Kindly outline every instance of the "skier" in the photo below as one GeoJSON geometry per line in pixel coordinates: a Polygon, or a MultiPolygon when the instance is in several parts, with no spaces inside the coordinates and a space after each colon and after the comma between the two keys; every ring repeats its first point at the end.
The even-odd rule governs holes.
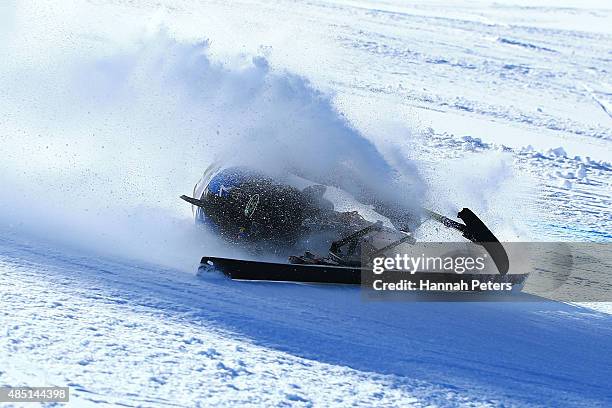
{"type": "MultiPolygon", "coordinates": [[[[196,221],[206,225],[227,240],[246,246],[253,244],[260,249],[267,247],[273,249],[293,247],[304,236],[311,245],[319,237],[324,241],[333,242],[330,251],[349,238],[356,243],[361,234],[375,227],[356,211],[342,212],[335,211],[333,203],[325,198],[327,186],[306,181],[306,186],[299,186],[289,178],[274,177],[257,169],[244,166],[224,167],[212,164],[194,188],[193,197],[181,196],[182,199],[192,204],[196,221]],[[331,240],[323,236],[322,231],[332,234],[331,240]],[[340,241],[333,241],[340,236],[345,236],[340,241]]],[[[411,233],[426,219],[432,219],[449,228],[459,231],[467,239],[483,246],[491,255],[502,275],[508,271],[508,257],[501,243],[477,216],[466,207],[457,214],[464,224],[424,208],[414,209],[392,199],[393,195],[377,194],[364,184],[350,180],[357,185],[357,198],[363,204],[372,206],[374,211],[391,222],[396,231],[409,234],[399,240],[413,239],[411,233]]]]}

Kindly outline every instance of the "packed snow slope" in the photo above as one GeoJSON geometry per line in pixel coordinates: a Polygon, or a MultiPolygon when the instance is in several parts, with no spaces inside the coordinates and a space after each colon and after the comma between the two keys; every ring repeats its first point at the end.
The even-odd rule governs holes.
{"type": "Polygon", "coordinates": [[[101,405],[126,404],[130,406],[198,406],[248,404],[254,406],[347,406],[357,404],[373,406],[609,406],[612,402],[609,387],[612,363],[612,316],[561,303],[525,298],[519,302],[363,302],[357,287],[234,282],[219,278],[211,280],[144,264],[127,264],[102,258],[84,257],[46,247],[24,245],[4,238],[0,245],[0,259],[3,309],[0,318],[3,328],[0,382],[8,384],[49,384],[70,386],[75,407],[89,402],[101,405]]]}
{"type": "Polygon", "coordinates": [[[395,182],[394,198],[416,200],[450,216],[464,205],[474,209],[503,240],[609,241],[612,237],[611,134],[612,8],[604,2],[553,1],[439,2],[219,2],[120,1],[2,2],[0,16],[0,154],[0,384],[71,386],[72,406],[198,406],[247,404],[253,406],[611,406],[612,328],[610,314],[524,295],[518,302],[363,302],[358,288],[234,282],[194,276],[201,255],[245,256],[193,226],[189,207],[177,197],[189,192],[209,162],[227,157],[300,170],[318,176],[338,174],[339,166],[380,189],[395,182]]]}

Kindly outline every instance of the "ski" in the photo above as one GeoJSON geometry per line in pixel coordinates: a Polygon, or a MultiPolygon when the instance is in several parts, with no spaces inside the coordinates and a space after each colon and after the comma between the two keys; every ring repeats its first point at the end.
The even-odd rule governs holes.
{"type": "MultiPolygon", "coordinates": [[[[201,261],[201,268],[207,269],[211,267],[233,280],[284,282],[292,282],[330,284],[339,284],[360,285],[362,281],[362,268],[355,266],[344,266],[336,265],[279,263],[216,257],[203,257],[201,261]]],[[[414,282],[427,280],[433,283],[457,283],[463,281],[477,280],[483,283],[509,283],[515,286],[522,286],[529,274],[465,274],[430,272],[417,272],[413,274],[405,274],[401,277],[414,282]]]]}

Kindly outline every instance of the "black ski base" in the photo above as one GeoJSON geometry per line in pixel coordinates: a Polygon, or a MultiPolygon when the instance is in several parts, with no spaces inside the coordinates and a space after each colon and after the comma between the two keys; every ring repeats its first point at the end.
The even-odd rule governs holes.
{"type": "MultiPolygon", "coordinates": [[[[361,285],[362,269],[358,267],[328,265],[298,264],[265,262],[213,257],[203,257],[201,261],[201,267],[212,267],[234,280],[290,282],[361,285]]],[[[489,282],[494,283],[510,283],[514,286],[523,284],[529,274],[510,274],[506,275],[494,274],[467,274],[424,272],[418,272],[412,275],[406,274],[406,278],[415,282],[426,279],[433,283],[455,283],[464,280],[477,280],[483,283],[489,282]]]]}
{"type": "Polygon", "coordinates": [[[232,279],[241,280],[267,281],[290,282],[320,283],[341,284],[350,284],[359,285],[361,282],[361,269],[356,267],[350,267],[327,265],[297,264],[265,262],[211,257],[203,257],[201,261],[201,265],[210,265],[232,279]]]}

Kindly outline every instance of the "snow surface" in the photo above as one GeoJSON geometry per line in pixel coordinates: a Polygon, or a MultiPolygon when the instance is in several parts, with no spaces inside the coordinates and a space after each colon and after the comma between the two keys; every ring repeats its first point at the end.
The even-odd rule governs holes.
{"type": "Polygon", "coordinates": [[[241,255],[194,227],[188,207],[176,197],[190,191],[209,161],[243,151],[263,162],[302,168],[305,172],[334,174],[338,164],[350,163],[356,175],[371,183],[394,172],[409,187],[393,194],[408,196],[448,215],[469,206],[505,240],[611,241],[612,237],[612,84],[612,7],[604,1],[442,1],[222,2],[120,0],[114,1],[2,2],[0,12],[0,154],[0,384],[71,386],[71,406],[236,406],[611,406],[611,303],[567,304],[524,296],[520,302],[364,303],[357,288],[240,283],[194,276],[201,255],[241,255]]]}
{"type": "Polygon", "coordinates": [[[358,288],[283,284],[234,282],[219,278],[205,279],[144,264],[128,264],[4,240],[0,245],[3,291],[1,321],[3,329],[0,382],[10,384],[43,384],[70,385],[75,406],[125,403],[135,406],[285,405],[296,406],[330,405],[401,406],[604,406],[611,404],[609,385],[612,350],[612,316],[561,303],[526,297],[520,302],[363,302],[358,288]]]}

